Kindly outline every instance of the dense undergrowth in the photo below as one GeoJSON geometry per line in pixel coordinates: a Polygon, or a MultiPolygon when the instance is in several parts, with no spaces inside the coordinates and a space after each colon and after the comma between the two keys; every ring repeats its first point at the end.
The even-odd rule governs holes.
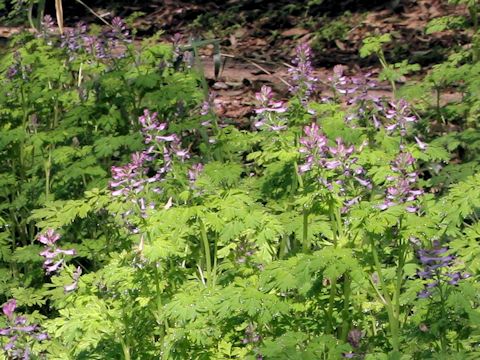
{"type": "Polygon", "coordinates": [[[0,301],[4,304],[0,327],[3,359],[478,359],[480,351],[479,317],[480,227],[478,216],[480,197],[478,111],[479,80],[478,45],[456,50],[445,63],[436,65],[422,82],[397,89],[396,79],[419,68],[407,62],[387,63],[382,48],[389,36],[366,38],[360,55],[378,57],[383,69],[378,78],[389,81],[394,91],[390,98],[377,98],[368,93],[379,81],[371,74],[350,74],[346,68],[337,65],[329,81],[333,96],[318,96],[309,47],[300,43],[291,71],[291,100],[279,101],[267,85],[257,94],[258,107],[249,132],[217,118],[191,55],[181,47],[156,44],[155,38],[145,40],[139,50],[132,45],[130,32],[118,18],[109,29],[95,34],[81,24],[61,37],[53,35],[51,21],[46,17],[39,35],[23,34],[12,43],[12,53],[1,60],[0,117],[0,301]],[[454,88],[463,95],[461,101],[441,106],[442,91],[454,88]]]}

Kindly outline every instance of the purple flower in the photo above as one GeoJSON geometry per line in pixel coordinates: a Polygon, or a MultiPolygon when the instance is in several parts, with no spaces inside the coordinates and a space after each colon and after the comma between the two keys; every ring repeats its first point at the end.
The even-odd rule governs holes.
{"type": "MultiPolygon", "coordinates": [[[[299,152],[305,156],[305,163],[299,166],[299,172],[304,173],[311,170],[315,166],[320,169],[334,170],[337,178],[336,184],[340,186],[342,193],[344,189],[345,180],[353,180],[358,184],[368,189],[372,188],[369,180],[363,178],[365,171],[362,167],[356,164],[358,159],[352,156],[355,151],[354,145],[347,146],[340,137],[336,139],[336,146],[327,146],[327,138],[321,133],[317,124],[314,123],[310,126],[306,126],[304,129],[305,136],[299,139],[300,147],[299,152]]],[[[326,179],[321,180],[327,188],[332,188],[333,184],[326,179]]],[[[350,206],[347,206],[343,209],[346,211],[350,206]]]]}
{"type": "Polygon", "coordinates": [[[49,246],[53,246],[60,238],[60,234],[56,233],[53,229],[49,229],[43,234],[42,234],[38,237],[38,241],[39,241],[45,245],[49,246]]]}
{"type": "Polygon", "coordinates": [[[417,144],[419,148],[419,149],[423,151],[427,149],[428,145],[420,140],[419,138],[415,136],[416,137],[414,137],[417,144]]]}
{"type": "Polygon", "coordinates": [[[274,101],[273,98],[274,94],[271,88],[265,85],[263,85],[260,91],[255,94],[256,99],[260,102],[261,107],[256,109],[255,111],[258,115],[264,112],[273,112],[282,113],[286,111],[283,102],[279,101],[274,101]]]}
{"type": "Polygon", "coordinates": [[[432,293],[431,292],[426,290],[427,289],[425,289],[421,291],[417,294],[418,298],[426,298],[430,297],[432,293]]]}
{"type": "Polygon", "coordinates": [[[389,102],[390,108],[385,113],[385,117],[392,123],[386,127],[386,131],[392,132],[397,129],[399,130],[401,136],[405,136],[407,133],[407,124],[412,122],[416,122],[417,118],[411,114],[410,107],[406,100],[401,99],[396,102],[389,102]]]}
{"type": "Polygon", "coordinates": [[[67,293],[77,289],[79,279],[82,273],[82,270],[80,266],[78,266],[74,272],[72,277],[74,281],[73,282],[72,284],[64,286],[64,292],[67,293]]]}
{"type": "Polygon", "coordinates": [[[19,52],[15,51],[13,54],[13,62],[11,66],[7,69],[6,75],[7,79],[12,80],[16,78],[20,78],[24,81],[28,80],[28,76],[29,74],[32,70],[30,66],[24,65],[22,63],[22,58],[19,52]]]}
{"type": "Polygon", "coordinates": [[[287,109],[282,101],[274,101],[273,98],[274,95],[272,89],[269,87],[264,85],[259,92],[255,94],[256,98],[260,102],[260,107],[255,110],[257,114],[257,120],[254,124],[256,128],[266,128],[270,130],[275,131],[285,130],[287,127],[286,123],[286,119],[277,115],[287,111],[287,109]]]}
{"type": "Polygon", "coordinates": [[[70,55],[70,62],[75,58],[77,52],[84,49],[84,43],[85,35],[87,31],[87,25],[82,22],[78,22],[73,29],[68,28],[64,30],[64,33],[61,38],[61,47],[65,49],[70,55]]]}
{"type": "Polygon", "coordinates": [[[2,309],[5,316],[11,320],[13,316],[13,314],[16,308],[17,304],[15,299],[12,299],[3,305],[2,309]]]}
{"type": "Polygon", "coordinates": [[[204,166],[202,163],[198,163],[193,165],[192,166],[188,171],[188,177],[190,182],[195,182],[199,175],[203,170],[204,166]]]}
{"type": "Polygon", "coordinates": [[[450,269],[452,268],[455,257],[453,254],[446,255],[449,249],[445,246],[441,246],[439,241],[433,241],[433,247],[429,249],[417,249],[417,255],[419,260],[423,267],[423,269],[417,271],[417,276],[422,279],[429,281],[424,284],[424,290],[417,294],[419,298],[425,298],[430,297],[433,293],[434,289],[445,284],[448,285],[457,285],[462,280],[470,277],[470,275],[459,271],[452,272],[450,269]]]}
{"type": "Polygon", "coordinates": [[[321,133],[319,127],[316,123],[312,123],[311,125],[304,128],[305,137],[300,138],[299,142],[302,146],[300,147],[299,152],[307,155],[307,160],[310,160],[310,158],[318,155],[322,155],[326,152],[327,148],[327,140],[326,136],[321,133]]]}
{"type": "Polygon", "coordinates": [[[105,59],[108,57],[107,52],[108,52],[104,41],[98,37],[94,36],[89,36],[85,35],[81,38],[83,39],[83,44],[87,53],[92,55],[98,59],[105,59]]]}
{"type": "Polygon", "coordinates": [[[423,190],[415,188],[418,178],[418,174],[412,168],[416,161],[410,153],[401,151],[391,164],[391,170],[393,171],[394,175],[387,177],[387,185],[386,196],[383,204],[379,205],[380,209],[384,210],[392,206],[399,204],[407,204],[406,209],[409,212],[414,212],[418,209],[409,203],[416,200],[419,196],[423,194],[423,190]]]}
{"type": "Polygon", "coordinates": [[[304,43],[297,46],[296,49],[296,56],[292,62],[295,66],[289,69],[290,76],[294,84],[290,89],[293,94],[298,96],[303,102],[307,101],[315,89],[317,80],[313,73],[313,68],[311,62],[312,51],[308,44],[304,43]]]}
{"type": "Polygon", "coordinates": [[[254,343],[258,343],[261,339],[261,337],[256,330],[255,325],[253,324],[249,324],[245,330],[245,338],[241,341],[245,344],[254,343]]]}
{"type": "Polygon", "coordinates": [[[48,45],[52,45],[52,43],[50,39],[50,35],[54,33],[56,25],[53,19],[49,14],[45,15],[40,24],[40,32],[37,36],[37,37],[41,37],[46,40],[48,45]]]}
{"type": "Polygon", "coordinates": [[[35,324],[27,324],[27,319],[23,316],[14,317],[14,312],[16,308],[16,300],[11,298],[2,308],[4,313],[8,321],[7,327],[0,329],[0,336],[8,337],[8,342],[4,345],[3,350],[9,359],[29,359],[30,353],[29,342],[30,344],[32,338],[41,341],[45,340],[49,336],[44,333],[42,334],[38,334],[39,326],[35,324]]]}
{"type": "Polygon", "coordinates": [[[43,267],[48,275],[59,270],[64,263],[64,256],[66,255],[71,256],[76,254],[76,250],[72,249],[65,250],[57,247],[56,242],[60,239],[60,235],[52,229],[48,229],[44,234],[40,234],[37,240],[44,244],[46,248],[39,254],[45,258],[43,265],[43,267]]]}
{"type": "Polygon", "coordinates": [[[348,343],[354,348],[358,348],[360,345],[360,343],[364,335],[362,331],[358,329],[354,328],[349,331],[347,338],[348,343]]]}
{"type": "Polygon", "coordinates": [[[121,39],[129,40],[128,39],[128,38],[130,34],[123,19],[122,18],[117,16],[112,19],[111,26],[112,30],[111,32],[111,36],[121,39]]]}
{"type": "Polygon", "coordinates": [[[167,125],[165,122],[159,122],[157,118],[158,116],[157,112],[152,113],[146,108],[143,115],[138,118],[139,122],[142,128],[141,130],[144,137],[145,144],[148,144],[155,140],[161,140],[159,135],[162,131],[166,129],[167,125]]]}

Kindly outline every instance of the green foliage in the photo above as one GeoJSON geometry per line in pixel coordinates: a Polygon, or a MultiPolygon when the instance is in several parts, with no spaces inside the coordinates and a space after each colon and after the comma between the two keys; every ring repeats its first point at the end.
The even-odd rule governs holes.
{"type": "MultiPolygon", "coordinates": [[[[425,103],[417,109],[398,99],[396,83],[419,66],[401,60],[389,65],[382,48],[392,40],[389,34],[366,39],[360,55],[377,55],[384,70],[379,77],[392,83],[393,99],[360,98],[345,108],[337,98],[320,104],[295,97],[278,112],[267,109],[257,114],[282,123],[280,129],[241,130],[211,114],[199,115],[197,106],[203,95],[197,86],[202,80],[181,66],[168,47],[146,40],[138,50],[125,41],[123,56],[97,56],[82,48],[71,54],[55,37],[37,38],[27,35],[18,38],[16,54],[1,58],[0,134],[0,293],[3,300],[17,299],[17,314],[26,313],[29,321],[39,323],[50,338],[32,342],[31,351],[38,359],[339,359],[351,356],[368,359],[478,358],[479,285],[479,160],[480,140],[476,126],[479,69],[471,51],[452,55],[447,62],[432,69],[419,88],[423,92],[455,86],[465,95],[462,102],[444,107],[425,103]],[[61,259],[58,271],[49,271],[49,250],[61,259]],[[432,130],[450,123],[456,124],[455,131],[432,130]]],[[[0,323],[2,331],[15,319],[5,307],[0,323]]],[[[0,342],[4,347],[10,338],[1,335],[0,342]]]]}

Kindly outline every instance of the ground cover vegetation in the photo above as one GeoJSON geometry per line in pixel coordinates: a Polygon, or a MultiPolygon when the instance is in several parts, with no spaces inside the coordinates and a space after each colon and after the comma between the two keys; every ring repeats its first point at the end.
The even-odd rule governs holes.
{"type": "Polygon", "coordinates": [[[384,52],[393,40],[388,34],[365,37],[359,54],[381,63],[381,73],[351,72],[346,66],[336,65],[328,79],[329,95],[319,93],[312,66],[313,52],[305,42],[297,45],[289,72],[289,99],[281,99],[270,86],[263,85],[256,94],[255,114],[246,128],[217,116],[192,46],[182,46],[178,37],[169,45],[158,43],[158,37],[146,38],[138,45],[133,42],[135,31],[120,18],[113,18],[111,26],[100,28],[81,23],[59,35],[54,22],[47,14],[40,22],[38,32],[18,34],[10,43],[11,50],[0,59],[0,301],[3,305],[0,320],[1,359],[476,359],[480,356],[479,305],[480,246],[479,134],[480,50],[477,1],[465,0],[470,16],[437,18],[428,25],[426,33],[461,27],[472,32],[471,46],[454,48],[444,61],[433,66],[421,81],[400,86],[398,81],[421,67],[404,59],[393,60],[384,52]],[[462,97],[445,105],[440,100],[443,93],[455,89],[462,97]],[[382,82],[390,84],[391,94],[377,97],[372,91],[382,82]]]}

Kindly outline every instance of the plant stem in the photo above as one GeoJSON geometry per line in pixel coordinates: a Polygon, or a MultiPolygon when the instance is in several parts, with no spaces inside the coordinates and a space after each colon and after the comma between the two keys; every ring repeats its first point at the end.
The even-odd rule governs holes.
{"type": "Polygon", "coordinates": [[[330,335],[333,331],[333,313],[334,303],[336,292],[337,279],[333,278],[331,281],[331,287],[330,291],[329,304],[327,312],[327,326],[326,333],[330,335]]]}
{"type": "Polygon", "coordinates": [[[385,285],[385,281],[384,280],[380,262],[379,263],[378,255],[373,238],[371,238],[372,251],[375,267],[379,280],[381,286],[381,290],[383,294],[384,304],[386,308],[388,316],[390,328],[391,336],[392,337],[391,342],[394,351],[398,353],[400,344],[399,337],[399,328],[398,319],[395,315],[395,311],[392,302],[391,298],[385,285]]]}
{"type": "Polygon", "coordinates": [[[344,342],[347,340],[348,333],[350,326],[350,322],[349,309],[350,305],[351,285],[351,277],[347,274],[345,275],[344,284],[344,304],[342,314],[342,320],[343,320],[340,339],[344,342]]]}
{"type": "MultiPolygon", "coordinates": [[[[440,277],[437,271],[437,280],[439,285],[438,287],[440,298],[440,309],[441,317],[442,321],[446,321],[447,316],[445,308],[445,295],[443,286],[442,286],[440,277]]],[[[445,355],[447,354],[447,341],[445,333],[445,329],[443,325],[442,325],[440,329],[440,341],[442,354],[445,355]]]]}
{"type": "Polygon", "coordinates": [[[310,242],[308,236],[308,219],[309,213],[307,209],[304,209],[303,212],[303,229],[302,240],[303,252],[307,253],[308,252],[310,251],[310,242]]]}
{"type": "Polygon", "coordinates": [[[394,297],[395,315],[397,319],[400,319],[400,297],[401,289],[403,282],[403,270],[405,263],[408,242],[401,242],[399,248],[399,257],[396,274],[396,279],[394,297]]]}
{"type": "MultiPolygon", "coordinates": [[[[383,50],[380,50],[377,54],[378,57],[381,64],[385,71],[386,70],[389,68],[389,65],[387,61],[386,60],[383,50]]],[[[395,81],[393,79],[389,79],[392,88],[393,98],[396,99],[397,99],[397,94],[395,81]]]]}
{"type": "Polygon", "coordinates": [[[120,340],[122,348],[124,359],[125,360],[129,360],[131,359],[129,346],[128,346],[122,338],[120,338],[120,340]]]}
{"type": "Polygon", "coordinates": [[[214,286],[213,282],[212,265],[211,258],[210,247],[205,226],[202,220],[200,219],[199,218],[199,222],[202,244],[203,244],[204,256],[206,265],[207,277],[208,285],[210,286],[214,286]]]}

